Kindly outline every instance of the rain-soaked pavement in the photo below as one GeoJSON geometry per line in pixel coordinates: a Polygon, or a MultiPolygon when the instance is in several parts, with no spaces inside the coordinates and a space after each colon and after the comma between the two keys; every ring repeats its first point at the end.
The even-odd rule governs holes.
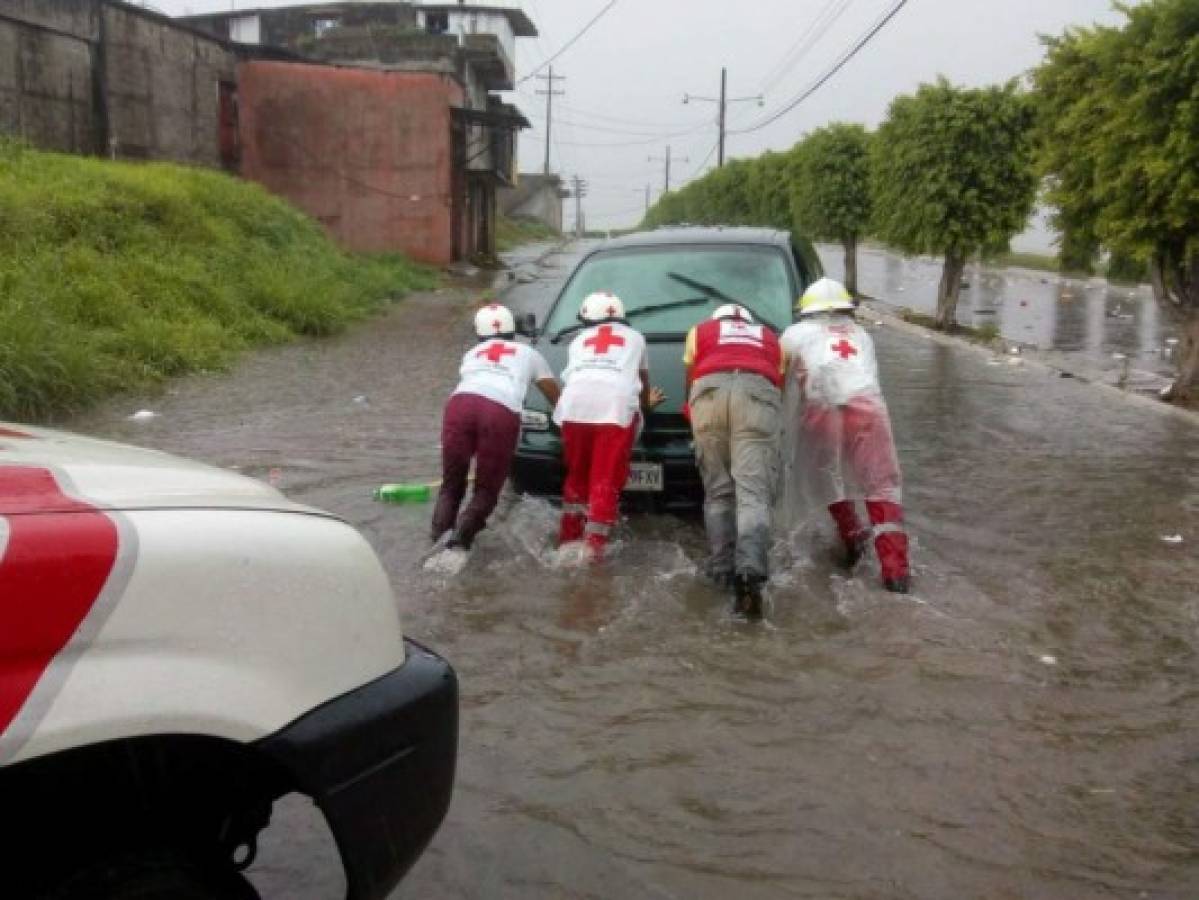
{"type": "MultiPolygon", "coordinates": [[[[957,318],[960,323],[976,327],[993,326],[1009,346],[1041,351],[1040,356],[1050,362],[1109,383],[1122,383],[1134,390],[1154,393],[1172,381],[1180,345],[1176,329],[1154,300],[1149,286],[1111,283],[1099,277],[1078,278],[1020,268],[990,268],[974,262],[964,272],[957,318]]],[[[941,260],[928,257],[903,257],[869,245],[859,249],[859,288],[864,294],[883,300],[891,306],[928,314],[935,314],[937,289],[941,273],[941,260]]],[[[843,252],[839,246],[819,245],[818,250],[826,270],[832,277],[843,278],[843,252]]]]}
{"type": "MultiPolygon", "coordinates": [[[[868,563],[850,578],[833,567],[827,537],[809,527],[780,538],[764,624],[730,619],[723,597],[694,574],[704,546],[698,521],[645,515],[626,521],[616,557],[599,570],[564,572],[545,565],[556,516],[544,500],[508,498],[465,570],[454,579],[427,575],[416,567],[426,543],[428,507],[377,505],[370,489],[387,480],[436,479],[439,414],[470,332],[463,291],[418,296],[341,338],[269,350],[246,360],[231,375],[183,380],[161,397],[123,399],[68,425],[177,452],[276,481],[289,496],[337,512],[364,530],[391,573],[407,632],[450,658],[462,680],[459,780],[448,819],[394,897],[647,898],[1194,898],[1199,890],[1199,427],[1187,416],[1158,410],[1028,364],[991,366],[984,355],[880,327],[875,335],[904,471],[916,590],[907,598],[885,594],[868,563]],[[143,405],[161,414],[148,422],[124,419],[143,405]]],[[[342,891],[334,847],[308,803],[284,803],[251,875],[269,897],[332,898],[342,891]]],[[[515,284],[514,306],[543,305],[572,255],[548,257],[537,281],[515,284]]]]}

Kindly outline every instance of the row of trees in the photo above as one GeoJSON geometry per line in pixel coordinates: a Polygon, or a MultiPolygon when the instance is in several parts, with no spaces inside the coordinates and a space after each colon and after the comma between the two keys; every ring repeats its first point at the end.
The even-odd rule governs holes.
{"type": "Polygon", "coordinates": [[[944,259],[936,321],[945,330],[954,324],[962,270],[971,254],[1001,252],[1026,225],[1039,191],[1053,210],[1064,264],[1089,269],[1103,252],[1147,265],[1157,298],[1180,322],[1183,342],[1179,372],[1168,396],[1184,400],[1199,381],[1199,1],[1153,0],[1134,8],[1119,7],[1128,20],[1123,26],[1076,29],[1046,41],[1048,54],[1025,88],[1015,81],[1000,87],[965,89],[940,79],[892,102],[886,119],[873,134],[858,125],[834,124],[812,133],[788,151],[733,162],[661,198],[646,216],[645,224],[752,224],[783,228],[844,245],[847,286],[856,291],[856,247],[863,236],[871,235],[905,252],[938,255],[944,259]]]}

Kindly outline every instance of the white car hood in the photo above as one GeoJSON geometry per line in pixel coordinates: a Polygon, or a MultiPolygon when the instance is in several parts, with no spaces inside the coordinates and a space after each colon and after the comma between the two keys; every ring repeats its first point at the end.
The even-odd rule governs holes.
{"type": "MultiPolygon", "coordinates": [[[[41,467],[52,471],[66,493],[75,494],[100,507],[115,510],[166,508],[263,509],[329,515],[323,512],[291,502],[268,484],[230,471],[176,457],[163,452],[47,429],[0,422],[0,468],[15,466],[41,467]]],[[[32,511],[27,504],[15,504],[6,496],[0,480],[0,515],[32,511]]],[[[53,512],[52,507],[39,505],[36,512],[53,512]]]]}

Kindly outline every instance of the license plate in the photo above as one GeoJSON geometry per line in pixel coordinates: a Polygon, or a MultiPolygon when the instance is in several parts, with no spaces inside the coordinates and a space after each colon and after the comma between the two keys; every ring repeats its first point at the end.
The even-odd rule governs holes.
{"type": "Polygon", "coordinates": [[[657,463],[632,462],[630,468],[629,475],[624,490],[629,491],[649,491],[658,492],[662,491],[664,482],[662,465],[657,463]]]}

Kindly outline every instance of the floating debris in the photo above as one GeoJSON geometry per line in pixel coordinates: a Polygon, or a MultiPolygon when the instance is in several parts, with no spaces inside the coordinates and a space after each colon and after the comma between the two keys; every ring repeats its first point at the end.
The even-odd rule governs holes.
{"type": "Polygon", "coordinates": [[[1161,536],[1161,541],[1170,544],[1179,544],[1183,543],[1183,536],[1180,534],[1174,534],[1172,535],[1165,535],[1161,536]]]}
{"type": "Polygon", "coordinates": [[[1054,655],[1044,654],[1039,657],[1040,662],[1046,665],[1053,666],[1057,664],[1057,659],[1054,655]]]}
{"type": "Polygon", "coordinates": [[[143,421],[152,419],[158,417],[159,414],[153,411],[145,409],[141,409],[127,417],[128,419],[134,421],[143,421]]]}

